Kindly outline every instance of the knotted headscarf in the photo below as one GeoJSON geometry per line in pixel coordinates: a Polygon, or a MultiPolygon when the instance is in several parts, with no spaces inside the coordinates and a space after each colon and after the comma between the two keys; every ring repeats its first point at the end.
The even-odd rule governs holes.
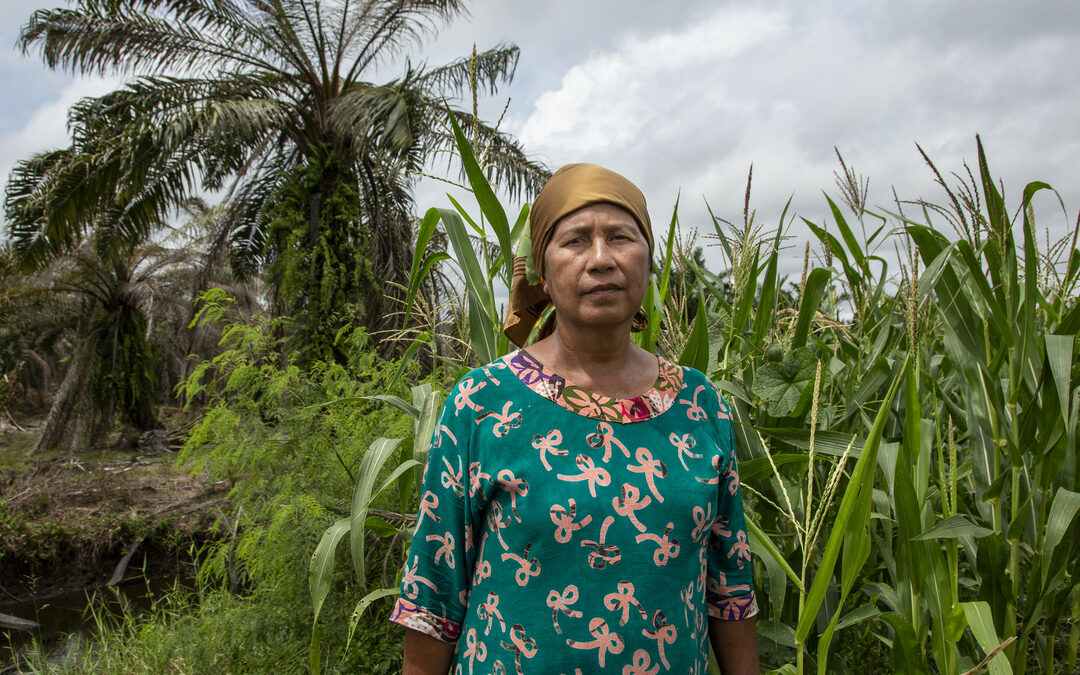
{"type": "MultiPolygon", "coordinates": [[[[553,174],[533,202],[526,231],[522,236],[514,261],[509,311],[503,331],[517,346],[523,346],[542,315],[552,301],[543,288],[543,265],[545,253],[559,221],[581,208],[597,203],[609,203],[624,209],[634,217],[648,244],[650,261],[654,251],[654,240],[645,199],[640,190],[627,179],[619,174],[594,164],[580,163],[565,165],[553,174]]],[[[641,330],[648,324],[642,317],[635,317],[634,329],[641,330]]]]}

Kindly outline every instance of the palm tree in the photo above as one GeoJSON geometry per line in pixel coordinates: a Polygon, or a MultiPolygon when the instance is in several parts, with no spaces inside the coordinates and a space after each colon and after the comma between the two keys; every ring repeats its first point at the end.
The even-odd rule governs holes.
{"type": "Polygon", "coordinates": [[[118,416],[125,429],[141,432],[160,428],[155,409],[162,393],[163,358],[178,324],[182,326],[190,307],[190,281],[195,271],[195,259],[189,248],[170,249],[154,244],[126,247],[103,256],[89,241],[70,253],[54,259],[39,278],[47,284],[47,292],[65,299],[72,310],[63,325],[68,335],[69,364],[56,394],[34,452],[66,446],[70,453],[103,436],[118,416]]]}
{"type": "Polygon", "coordinates": [[[535,190],[546,176],[545,168],[528,160],[516,142],[464,111],[450,109],[445,101],[468,91],[494,90],[511,79],[518,59],[517,47],[504,45],[432,69],[407,62],[398,78],[373,83],[374,76],[443,23],[465,12],[462,0],[81,0],[71,9],[39,10],[23,28],[19,43],[25,53],[37,47],[48,66],[87,73],[126,72],[137,78],[115,92],[82,101],[71,110],[72,147],[38,156],[15,167],[5,199],[15,251],[30,264],[39,264],[66,249],[92,228],[142,238],[197,190],[225,190],[228,212],[216,242],[230,246],[234,268],[243,272],[267,271],[275,312],[296,318],[301,338],[324,355],[338,326],[352,314],[371,327],[382,319],[382,281],[402,281],[411,261],[410,186],[436,153],[453,145],[446,128],[450,114],[479,141],[491,142],[489,176],[512,193],[535,190]]]}
{"type": "Polygon", "coordinates": [[[51,275],[47,270],[27,275],[20,268],[8,242],[0,250],[0,381],[0,415],[8,416],[7,405],[16,402],[27,408],[38,408],[44,405],[46,394],[53,390],[60,363],[71,350],[71,330],[75,327],[78,307],[70,297],[50,291],[51,275]]]}

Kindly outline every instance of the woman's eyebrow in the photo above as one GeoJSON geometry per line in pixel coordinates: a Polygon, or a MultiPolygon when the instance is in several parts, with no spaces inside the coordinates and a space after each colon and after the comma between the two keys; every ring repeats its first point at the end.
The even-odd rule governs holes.
{"type": "MultiPolygon", "coordinates": [[[[557,236],[561,237],[568,235],[585,233],[593,230],[594,226],[590,224],[582,224],[573,226],[560,230],[557,236]]],[[[626,223],[619,222],[602,225],[599,227],[606,232],[610,232],[620,230],[628,230],[635,231],[638,229],[634,223],[630,222],[626,223]]]]}

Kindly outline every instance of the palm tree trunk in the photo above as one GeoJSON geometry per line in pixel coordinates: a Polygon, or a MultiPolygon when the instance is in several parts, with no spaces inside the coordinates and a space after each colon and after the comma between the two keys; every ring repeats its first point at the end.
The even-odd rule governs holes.
{"type": "MultiPolygon", "coordinates": [[[[91,344],[88,340],[80,339],[68,369],[55,397],[43,427],[41,435],[29,454],[40,454],[57,448],[66,443],[68,452],[74,452],[85,433],[85,420],[81,420],[90,411],[87,402],[87,383],[93,351],[91,344]]],[[[83,336],[86,331],[80,330],[78,334],[83,336]]]]}

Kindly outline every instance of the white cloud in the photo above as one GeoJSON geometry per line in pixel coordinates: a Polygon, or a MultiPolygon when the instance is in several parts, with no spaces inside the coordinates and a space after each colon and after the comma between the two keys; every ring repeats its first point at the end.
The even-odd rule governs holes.
{"type": "Polygon", "coordinates": [[[570,69],[563,78],[560,88],[540,95],[531,114],[519,132],[522,140],[528,148],[568,148],[582,154],[601,152],[611,148],[624,148],[648,140],[656,130],[663,130],[685,115],[689,91],[704,95],[696,104],[704,103],[723,107],[730,99],[721,88],[700,90],[700,79],[727,60],[785,32],[783,16],[755,10],[723,9],[704,21],[679,31],[666,31],[654,36],[629,38],[617,51],[596,54],[570,69]],[[682,86],[671,86],[676,79],[682,86]]]}
{"type": "Polygon", "coordinates": [[[88,96],[98,96],[120,87],[120,79],[83,78],[73,80],[61,91],[57,97],[38,107],[20,128],[0,135],[0,174],[6,179],[16,162],[29,157],[38,152],[67,146],[71,143],[67,130],[67,110],[77,101],[88,96]]]}
{"type": "MultiPolygon", "coordinates": [[[[914,145],[919,142],[946,175],[976,161],[975,135],[981,133],[994,173],[1004,181],[1013,208],[1026,181],[1046,180],[1059,189],[1072,213],[1080,206],[1080,192],[1074,159],[1080,151],[1080,91],[1068,64],[1080,61],[1080,23],[1062,20],[1077,11],[1053,2],[1056,20],[1036,19],[1004,2],[983,3],[978,21],[960,22],[967,10],[945,10],[930,2],[913,9],[919,17],[899,20],[894,9],[833,3],[810,7],[794,2],[778,2],[767,11],[730,3],[678,26],[627,37],[568,66],[558,84],[538,94],[532,108],[509,120],[529,151],[550,159],[555,166],[572,161],[593,161],[610,166],[638,182],[649,199],[653,219],[665,222],[680,187],[682,223],[711,230],[702,197],[724,218],[741,221],[747,169],[754,164],[753,205],[761,222],[774,226],[788,197],[794,194],[793,210],[817,223],[830,219],[822,190],[834,195],[833,172],[839,169],[834,145],[857,171],[871,178],[870,204],[894,209],[892,187],[905,199],[944,197],[914,145]]],[[[1050,228],[1052,238],[1071,230],[1072,223],[1048,197],[1039,206],[1040,223],[1050,228]]],[[[801,242],[785,265],[796,277],[801,265],[801,242]]],[[[793,232],[804,239],[808,231],[797,224],[793,232]]],[[[892,256],[891,241],[881,253],[892,256]]]]}

